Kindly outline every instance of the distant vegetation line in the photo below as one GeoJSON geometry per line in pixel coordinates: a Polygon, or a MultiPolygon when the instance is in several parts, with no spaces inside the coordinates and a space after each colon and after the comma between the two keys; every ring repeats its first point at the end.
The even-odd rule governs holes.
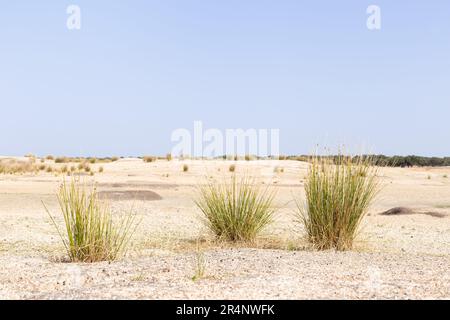
{"type": "MultiPolygon", "coordinates": [[[[427,157],[411,155],[409,156],[396,156],[374,155],[363,155],[361,156],[355,156],[356,159],[361,157],[365,158],[369,158],[374,165],[380,166],[403,167],[433,167],[450,166],[450,157],[427,157]]],[[[280,159],[290,160],[307,161],[312,157],[303,155],[301,156],[285,156],[287,157],[280,156],[280,159]]],[[[337,155],[333,155],[329,156],[324,156],[328,158],[338,159],[341,157],[337,155]]]]}
{"type": "MultiPolygon", "coordinates": [[[[358,159],[359,157],[370,158],[372,164],[379,166],[404,167],[435,167],[450,166],[450,157],[428,157],[412,155],[404,156],[388,156],[380,154],[376,155],[371,154],[369,155],[356,156],[353,158],[358,159]]],[[[270,156],[264,157],[253,155],[238,156],[234,155],[225,155],[214,158],[234,161],[241,160],[245,160],[249,161],[254,160],[269,160],[273,159],[301,161],[309,162],[311,158],[311,155],[290,155],[270,156]]],[[[113,162],[126,157],[105,157],[101,158],[87,157],[60,157],[46,156],[45,159],[49,160],[53,160],[57,163],[82,162],[98,163],[107,162],[113,162]]],[[[158,160],[172,160],[172,156],[169,152],[166,156],[141,156],[135,157],[142,159],[146,162],[152,162],[158,160]]],[[[195,157],[182,155],[174,158],[185,159],[206,159],[202,157],[195,157]]],[[[336,160],[341,157],[338,155],[328,155],[323,157],[330,158],[336,160]]],[[[25,157],[35,158],[34,155],[29,154],[25,157]]]]}

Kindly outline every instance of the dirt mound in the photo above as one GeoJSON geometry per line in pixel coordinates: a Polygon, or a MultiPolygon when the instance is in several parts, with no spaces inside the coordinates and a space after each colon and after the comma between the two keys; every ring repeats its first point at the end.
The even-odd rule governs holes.
{"type": "Polygon", "coordinates": [[[421,214],[428,215],[434,217],[442,218],[446,216],[445,214],[437,212],[429,212],[416,210],[411,208],[403,207],[396,207],[381,213],[379,214],[382,215],[390,216],[397,215],[406,215],[421,214]]]}
{"type": "Polygon", "coordinates": [[[146,201],[152,201],[161,200],[162,198],[160,195],[153,191],[145,190],[129,190],[125,191],[102,191],[98,193],[99,198],[112,200],[119,201],[135,200],[146,201]]]}

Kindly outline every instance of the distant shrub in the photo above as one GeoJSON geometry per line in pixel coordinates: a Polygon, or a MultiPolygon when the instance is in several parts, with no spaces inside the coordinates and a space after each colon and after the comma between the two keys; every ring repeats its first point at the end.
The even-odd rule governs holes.
{"type": "Polygon", "coordinates": [[[147,163],[154,162],[156,161],[156,157],[152,156],[144,156],[143,160],[147,163]]]}
{"type": "Polygon", "coordinates": [[[89,163],[94,164],[98,161],[97,160],[96,158],[90,158],[88,159],[89,163]]]}
{"type": "Polygon", "coordinates": [[[98,168],[99,173],[103,173],[104,171],[104,169],[102,165],[100,168],[99,166],[99,170],[98,168]]]}
{"type": "Polygon", "coordinates": [[[278,166],[274,168],[274,173],[283,173],[284,172],[284,168],[280,167],[279,168],[278,166]]]}
{"type": "Polygon", "coordinates": [[[236,168],[236,166],[237,165],[233,164],[229,166],[229,172],[235,172],[236,168]]]}
{"type": "Polygon", "coordinates": [[[115,156],[113,156],[112,158],[111,156],[111,161],[114,162],[118,161],[119,158],[115,156]]]}
{"type": "Polygon", "coordinates": [[[183,167],[183,172],[188,172],[189,168],[190,167],[186,164],[184,164],[183,167]]]}
{"type": "Polygon", "coordinates": [[[14,159],[8,159],[4,160],[0,160],[0,174],[17,174],[32,173],[36,173],[39,169],[34,165],[34,161],[30,159],[26,161],[18,161],[14,159]]]}
{"type": "Polygon", "coordinates": [[[170,153],[169,152],[166,156],[167,161],[171,161],[172,159],[172,154],[170,153]]]}
{"type": "Polygon", "coordinates": [[[55,159],[55,163],[65,163],[69,162],[69,159],[66,157],[58,157],[55,159]]]}

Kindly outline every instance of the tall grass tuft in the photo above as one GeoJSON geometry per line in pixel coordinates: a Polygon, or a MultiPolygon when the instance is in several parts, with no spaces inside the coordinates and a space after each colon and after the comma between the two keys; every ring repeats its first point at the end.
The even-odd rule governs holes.
{"type": "Polygon", "coordinates": [[[354,157],[341,155],[335,159],[324,157],[312,157],[305,183],[306,203],[297,202],[299,217],[306,231],[308,241],[320,250],[332,249],[341,250],[351,249],[361,221],[367,212],[371,203],[379,190],[379,184],[377,176],[377,168],[372,165],[372,160],[368,157],[354,157]]]}
{"type": "Polygon", "coordinates": [[[217,238],[233,242],[242,241],[252,242],[262,230],[272,222],[274,211],[272,204],[275,195],[274,191],[267,188],[261,189],[254,179],[246,177],[238,178],[234,174],[230,180],[226,180],[220,183],[212,181],[209,181],[206,185],[199,187],[199,197],[195,202],[202,212],[204,216],[204,221],[207,227],[214,233],[217,238]]]}
{"type": "Polygon", "coordinates": [[[70,183],[63,182],[57,195],[60,207],[65,223],[65,230],[61,230],[45,205],[44,206],[59,234],[70,258],[71,262],[87,262],[110,261],[116,260],[126,249],[130,239],[136,228],[135,215],[131,212],[117,219],[113,219],[111,210],[107,202],[103,202],[99,200],[95,187],[89,188],[85,185],[80,184],[78,180],[72,179],[70,183]]]}

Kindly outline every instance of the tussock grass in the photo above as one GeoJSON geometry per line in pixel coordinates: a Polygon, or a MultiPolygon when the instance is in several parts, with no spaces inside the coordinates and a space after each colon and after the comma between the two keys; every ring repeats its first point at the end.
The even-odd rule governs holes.
{"type": "Polygon", "coordinates": [[[312,157],[305,183],[306,203],[297,202],[298,216],[306,231],[308,242],[314,245],[317,249],[322,250],[330,249],[343,250],[351,249],[361,221],[366,214],[371,203],[379,190],[379,184],[377,176],[377,168],[371,165],[372,162],[370,158],[346,156],[342,155],[335,159],[312,157]]]}
{"type": "Polygon", "coordinates": [[[218,239],[234,242],[241,241],[246,241],[250,242],[254,241],[260,232],[272,222],[274,211],[275,211],[272,205],[275,194],[271,189],[267,188],[263,189],[251,178],[245,176],[240,178],[233,175],[230,180],[225,180],[219,183],[214,181],[208,181],[206,185],[199,187],[199,198],[195,200],[196,205],[202,210],[205,225],[209,228],[218,239]]]}
{"type": "Polygon", "coordinates": [[[70,162],[70,159],[66,157],[58,157],[53,161],[56,163],[66,163],[70,162]]]}
{"type": "Polygon", "coordinates": [[[155,162],[157,159],[156,157],[152,156],[144,156],[143,161],[147,163],[155,162]]]}
{"type": "Polygon", "coordinates": [[[116,260],[126,249],[130,239],[136,229],[137,225],[135,220],[136,216],[131,212],[115,220],[107,202],[103,202],[99,200],[95,187],[89,188],[85,185],[80,184],[78,180],[72,179],[69,184],[64,180],[57,195],[61,212],[63,216],[65,224],[65,229],[61,230],[55,219],[44,204],[45,208],[57,230],[66,249],[68,256],[72,262],[87,262],[110,261],[116,260]]]}

